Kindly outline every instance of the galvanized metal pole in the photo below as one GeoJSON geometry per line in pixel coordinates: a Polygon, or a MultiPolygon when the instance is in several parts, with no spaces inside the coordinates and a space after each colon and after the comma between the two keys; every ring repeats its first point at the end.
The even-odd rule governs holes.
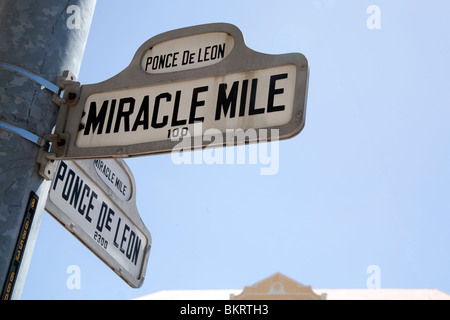
{"type": "Polygon", "coordinates": [[[67,1],[55,0],[38,1],[34,0],[1,0],[0,5],[0,287],[2,299],[20,299],[38,231],[50,184],[39,173],[39,166],[36,159],[43,136],[52,133],[58,113],[58,106],[52,103],[52,86],[62,74],[64,70],[70,70],[74,75],[78,74],[96,2],[95,0],[71,0],[67,1]]]}

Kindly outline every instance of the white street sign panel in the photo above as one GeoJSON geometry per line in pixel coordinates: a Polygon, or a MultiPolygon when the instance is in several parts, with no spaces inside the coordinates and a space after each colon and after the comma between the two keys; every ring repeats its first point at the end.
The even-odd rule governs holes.
{"type": "Polygon", "coordinates": [[[140,287],[144,280],[151,244],[151,235],[142,222],[136,209],[134,180],[129,169],[123,160],[108,159],[100,160],[59,161],[53,179],[46,205],[46,210],[60,222],[94,253],[132,287],[140,287]]]}
{"type": "MultiPolygon", "coordinates": [[[[72,100],[64,123],[56,126],[55,132],[66,140],[65,149],[52,145],[52,151],[59,159],[123,157],[172,152],[182,138],[192,140],[192,148],[209,146],[215,141],[207,136],[219,132],[222,136],[216,146],[222,146],[227,139],[227,132],[234,130],[268,130],[264,133],[265,141],[271,140],[271,132],[275,131],[274,138],[285,139],[293,137],[303,129],[305,116],[309,67],[306,58],[300,53],[273,55],[258,53],[248,48],[239,29],[229,24],[210,24],[171,31],[152,38],[139,48],[129,66],[116,76],[101,83],[65,89],[65,98],[72,94],[72,100]],[[207,138],[197,139],[198,135],[207,138]]],[[[242,139],[237,136],[235,144],[259,142],[258,137],[248,136],[242,139]]]]}
{"type": "Polygon", "coordinates": [[[77,146],[81,148],[128,145],[131,140],[134,144],[159,141],[171,138],[175,129],[194,135],[194,123],[200,123],[206,128],[213,128],[225,132],[228,128],[254,129],[278,126],[289,122],[292,117],[296,70],[294,66],[287,66],[258,70],[252,73],[250,78],[247,73],[235,73],[227,75],[167,84],[94,94],[88,97],[84,111],[87,116],[82,119],[84,128],[77,134],[77,146]],[[203,106],[215,106],[207,109],[203,106]]]}

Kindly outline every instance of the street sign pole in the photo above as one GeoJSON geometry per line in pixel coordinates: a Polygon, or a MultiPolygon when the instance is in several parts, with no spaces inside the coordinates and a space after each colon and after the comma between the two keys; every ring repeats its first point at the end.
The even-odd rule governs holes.
{"type": "Polygon", "coordinates": [[[58,76],[62,75],[64,70],[69,70],[77,76],[79,70],[96,2],[95,0],[72,0],[67,2],[58,0],[39,1],[29,0],[3,0],[0,5],[0,83],[0,281],[1,299],[20,299],[50,185],[39,173],[39,166],[36,162],[38,153],[43,144],[43,137],[50,134],[55,125],[59,109],[52,101],[58,76]]]}

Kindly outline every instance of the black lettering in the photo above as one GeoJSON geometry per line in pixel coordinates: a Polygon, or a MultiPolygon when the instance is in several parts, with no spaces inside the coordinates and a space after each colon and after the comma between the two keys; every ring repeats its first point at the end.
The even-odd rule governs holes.
{"type": "Polygon", "coordinates": [[[112,124],[115,113],[113,112],[115,111],[116,99],[113,99],[111,102],[111,106],[108,118],[108,120],[106,128],[105,133],[110,133],[111,131],[112,124]]]}
{"type": "Polygon", "coordinates": [[[176,59],[177,61],[177,56],[180,52],[176,52],[174,53],[170,53],[166,55],[161,55],[153,57],[148,57],[146,63],[145,71],[147,71],[149,66],[151,66],[151,69],[154,70],[168,68],[177,66],[176,59]]]}
{"type": "Polygon", "coordinates": [[[88,116],[86,123],[85,129],[83,134],[85,135],[89,135],[91,131],[91,126],[92,128],[92,133],[94,133],[98,126],[98,129],[97,134],[102,134],[102,132],[104,124],[107,111],[108,104],[108,100],[105,100],[103,103],[101,108],[98,114],[97,113],[96,106],[96,102],[94,101],[90,103],[90,106],[88,116]]]}
{"type": "Polygon", "coordinates": [[[71,191],[75,176],[75,172],[73,170],[69,169],[69,171],[67,175],[67,179],[66,180],[63,188],[62,195],[63,199],[67,201],[69,200],[70,191],[71,191]],[[68,185],[69,183],[69,179],[70,181],[70,185],[68,185]]]}
{"type": "Polygon", "coordinates": [[[120,251],[123,253],[125,253],[125,249],[123,249],[123,246],[122,248],[124,241],[125,243],[127,239],[125,235],[128,230],[129,232],[130,228],[126,223],[125,225],[121,241],[120,247],[120,251]]]}
{"type": "Polygon", "coordinates": [[[82,179],[81,180],[79,176],[77,176],[75,182],[75,184],[72,190],[72,195],[69,203],[76,209],[82,189],[84,183],[82,179]],[[75,204],[74,202],[75,199],[75,204]]]}
{"type": "Polygon", "coordinates": [[[173,56],[173,59],[172,66],[175,67],[177,66],[177,58],[178,60],[177,56],[179,53],[180,52],[175,52],[173,56]]]}
{"type": "Polygon", "coordinates": [[[229,110],[230,110],[230,118],[234,118],[235,116],[237,96],[238,92],[238,88],[239,82],[235,81],[233,85],[227,98],[226,92],[227,84],[223,83],[219,85],[218,99],[217,100],[216,109],[215,120],[219,120],[221,116],[221,106],[223,109],[224,117],[226,117],[229,110]],[[231,110],[229,109],[231,104],[231,110]]]}
{"type": "Polygon", "coordinates": [[[152,61],[152,57],[148,57],[146,63],[145,71],[147,71],[149,65],[151,65],[152,61]]]}
{"type": "Polygon", "coordinates": [[[169,53],[167,56],[166,62],[164,67],[167,68],[171,67],[171,63],[172,63],[170,59],[173,55],[172,53],[169,53]]]}
{"type": "Polygon", "coordinates": [[[241,98],[240,102],[239,117],[241,117],[245,115],[246,102],[247,96],[248,80],[244,80],[242,84],[241,98]]]}
{"type": "Polygon", "coordinates": [[[211,52],[211,60],[213,60],[217,59],[218,45],[214,45],[213,47],[212,45],[211,52]]]}
{"type": "Polygon", "coordinates": [[[124,196],[125,194],[126,186],[120,179],[116,179],[115,186],[124,196]]]}
{"type": "Polygon", "coordinates": [[[101,207],[97,223],[96,228],[99,232],[102,232],[104,224],[108,209],[108,207],[104,201],[103,200],[101,207]]]}
{"type": "Polygon", "coordinates": [[[144,130],[147,130],[149,125],[149,95],[145,96],[143,100],[140,108],[137,115],[135,122],[133,126],[132,131],[136,131],[138,126],[142,125],[144,130]],[[143,116],[143,119],[140,118],[143,116]]]}
{"type": "Polygon", "coordinates": [[[134,247],[133,255],[131,260],[132,264],[133,262],[136,266],[139,255],[139,252],[141,244],[141,239],[138,237],[136,237],[136,243],[134,247]]]}
{"type": "Polygon", "coordinates": [[[209,61],[210,59],[209,57],[211,46],[207,46],[205,49],[205,52],[204,61],[209,61]]]}
{"type": "Polygon", "coordinates": [[[164,55],[160,56],[159,57],[159,64],[157,68],[159,69],[163,69],[164,68],[166,56],[164,55]]]}
{"type": "Polygon", "coordinates": [[[129,259],[131,259],[131,256],[133,252],[133,248],[136,236],[135,232],[132,229],[130,232],[130,236],[128,240],[128,243],[126,251],[126,257],[129,259]]]}
{"type": "Polygon", "coordinates": [[[256,78],[254,79],[252,79],[252,84],[250,96],[249,113],[249,115],[252,115],[264,113],[264,108],[255,109],[256,94],[257,90],[258,79],[256,78]]]}
{"type": "Polygon", "coordinates": [[[103,168],[102,172],[105,177],[109,180],[110,168],[105,165],[103,168]]]}
{"type": "Polygon", "coordinates": [[[122,185],[122,181],[120,179],[116,179],[115,183],[115,187],[120,190],[121,190],[122,185]]]}
{"type": "Polygon", "coordinates": [[[59,180],[63,181],[65,176],[65,173],[67,169],[67,166],[65,162],[64,161],[60,161],[60,163],[57,174],[56,175],[55,181],[53,185],[53,190],[56,190],[56,188],[58,181],[59,180]]]}
{"type": "Polygon", "coordinates": [[[101,167],[103,163],[102,160],[96,159],[94,160],[93,161],[94,165],[100,170],[101,170],[101,167]]]}
{"type": "Polygon", "coordinates": [[[185,50],[183,53],[182,61],[182,65],[191,64],[196,62],[194,60],[195,56],[195,52],[192,52],[192,54],[189,50],[185,50]]]}
{"type": "Polygon", "coordinates": [[[176,92],[176,93],[173,112],[171,124],[172,127],[175,126],[183,125],[187,123],[187,119],[181,120],[176,119],[178,118],[179,107],[180,101],[181,92],[180,90],[176,92]]]}
{"type": "Polygon", "coordinates": [[[284,88],[281,88],[275,89],[276,83],[277,80],[286,79],[288,76],[287,72],[282,74],[274,75],[270,77],[268,100],[267,112],[271,112],[282,111],[285,109],[285,106],[283,105],[278,106],[274,106],[274,97],[276,94],[280,94],[284,93],[284,88]]]}
{"type": "Polygon", "coordinates": [[[203,62],[203,60],[201,58],[201,53],[202,49],[200,48],[198,52],[198,62],[203,62]]]}
{"type": "Polygon", "coordinates": [[[113,243],[116,248],[119,248],[119,246],[117,242],[116,241],[117,237],[121,222],[121,218],[119,216],[118,221],[117,227],[116,229],[114,238],[113,243]]]}
{"type": "Polygon", "coordinates": [[[182,60],[182,65],[185,65],[189,63],[189,52],[190,54],[189,50],[185,50],[183,53],[182,60]]]}
{"type": "Polygon", "coordinates": [[[155,56],[157,57],[154,57],[152,65],[152,70],[156,70],[158,65],[159,60],[159,56],[155,56]]]}
{"type": "Polygon", "coordinates": [[[82,215],[84,215],[86,207],[86,205],[83,205],[83,200],[86,194],[86,197],[88,197],[90,192],[90,187],[86,184],[85,183],[81,196],[81,201],[79,203],[78,208],[78,212],[82,215]]]}
{"type": "Polygon", "coordinates": [[[220,45],[218,45],[218,58],[224,58],[225,54],[225,46],[226,44],[224,43],[220,45]]]}
{"type": "Polygon", "coordinates": [[[126,97],[128,98],[124,98],[120,99],[119,104],[114,130],[115,133],[119,131],[122,117],[124,120],[124,132],[126,132],[130,131],[130,124],[129,119],[130,115],[134,112],[135,99],[131,97],[126,97]],[[124,111],[124,108],[125,104],[129,104],[129,106],[128,111],[124,111]]]}
{"type": "Polygon", "coordinates": [[[87,210],[85,218],[90,222],[92,221],[92,218],[90,217],[89,216],[90,211],[93,209],[94,209],[94,207],[92,203],[93,202],[93,198],[97,199],[98,196],[97,195],[93,190],[91,193],[91,194],[88,206],[88,210],[87,210]]]}
{"type": "Polygon", "coordinates": [[[107,217],[105,227],[108,231],[111,231],[111,226],[108,224],[113,221],[112,220],[111,216],[114,216],[115,212],[110,208],[109,208],[107,217]]]}
{"type": "Polygon", "coordinates": [[[204,92],[208,90],[208,86],[204,86],[202,87],[194,88],[193,93],[191,105],[189,121],[189,124],[192,124],[198,121],[204,122],[204,117],[196,117],[196,108],[200,106],[204,106],[206,101],[202,100],[198,101],[198,94],[202,92],[204,92]]]}
{"type": "Polygon", "coordinates": [[[168,117],[166,114],[163,118],[162,122],[158,123],[157,120],[160,102],[161,99],[164,98],[168,101],[172,100],[171,99],[171,94],[166,92],[167,93],[162,93],[158,95],[155,99],[155,103],[153,111],[152,123],[151,126],[156,129],[157,128],[161,128],[167,125],[168,121],[168,117]]]}

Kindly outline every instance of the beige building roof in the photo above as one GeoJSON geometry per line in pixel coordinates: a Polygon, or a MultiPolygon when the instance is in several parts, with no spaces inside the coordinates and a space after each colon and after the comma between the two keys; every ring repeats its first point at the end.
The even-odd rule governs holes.
{"type": "Polygon", "coordinates": [[[277,273],[271,276],[243,289],[198,290],[165,290],[152,293],[135,299],[138,300],[450,300],[450,295],[442,291],[435,289],[313,289],[309,286],[306,286],[280,273],[277,273]]]}

